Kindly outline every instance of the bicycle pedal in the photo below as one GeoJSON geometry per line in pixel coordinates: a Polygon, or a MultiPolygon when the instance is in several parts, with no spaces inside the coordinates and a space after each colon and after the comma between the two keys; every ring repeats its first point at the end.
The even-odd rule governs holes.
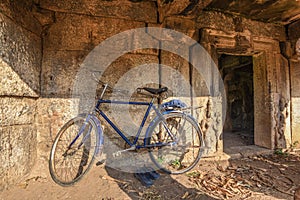
{"type": "Polygon", "coordinates": [[[121,156],[122,152],[119,151],[114,153],[111,155],[115,158],[121,156]]]}

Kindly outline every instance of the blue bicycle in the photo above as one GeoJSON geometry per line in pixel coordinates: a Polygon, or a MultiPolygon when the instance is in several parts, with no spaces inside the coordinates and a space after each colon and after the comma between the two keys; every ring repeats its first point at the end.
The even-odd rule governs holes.
{"type": "Polygon", "coordinates": [[[203,146],[202,133],[197,121],[189,114],[184,110],[188,109],[185,104],[177,100],[173,100],[156,107],[153,103],[158,98],[169,89],[165,87],[157,89],[144,87],[145,88],[137,88],[137,92],[151,97],[150,102],[116,101],[103,99],[103,97],[106,91],[114,89],[107,84],[102,83],[103,89],[100,97],[93,110],[90,114],[82,114],[72,119],[65,124],[58,133],[55,139],[51,150],[49,162],[49,168],[52,179],[58,184],[62,186],[68,186],[73,184],[80,180],[88,171],[91,167],[96,155],[101,154],[104,142],[101,124],[98,118],[102,117],[117,133],[129,146],[129,148],[115,153],[116,155],[126,151],[136,151],[140,149],[148,149],[151,160],[160,170],[172,174],[179,174],[184,173],[192,169],[201,158],[203,146]],[[147,106],[146,112],[134,139],[129,139],[109,118],[100,107],[104,104],[125,104],[147,106]],[[138,143],[140,135],[151,110],[154,110],[156,116],[150,123],[147,129],[141,145],[138,143]]]}

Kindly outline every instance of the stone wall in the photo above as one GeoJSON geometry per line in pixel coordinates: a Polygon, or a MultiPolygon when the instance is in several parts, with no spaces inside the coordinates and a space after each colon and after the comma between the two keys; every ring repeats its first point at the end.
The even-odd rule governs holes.
{"type": "MultiPolygon", "coordinates": [[[[41,85],[41,97],[38,102],[39,109],[38,114],[38,147],[39,165],[36,170],[44,176],[48,176],[47,166],[52,142],[59,129],[66,121],[75,116],[78,109],[77,105],[74,107],[72,96],[74,92],[73,88],[77,73],[81,69],[81,65],[88,54],[98,45],[106,39],[119,33],[130,29],[146,27],[150,23],[157,23],[157,11],[155,2],[143,2],[133,3],[129,1],[84,1],[86,0],[76,1],[71,0],[63,1],[58,1],[46,0],[39,3],[39,12],[44,14],[38,18],[43,23],[44,31],[42,38],[43,42],[43,51],[41,85]]],[[[112,63],[105,73],[103,80],[113,86],[124,73],[136,66],[148,63],[158,63],[157,53],[150,51],[141,51],[136,53],[133,52],[122,56],[112,63]]],[[[92,79],[91,74],[87,74],[87,79],[92,79]]]]}
{"type": "Polygon", "coordinates": [[[36,160],[36,149],[37,133],[35,124],[37,109],[37,99],[40,94],[40,70],[42,54],[41,50],[42,48],[40,35],[41,31],[41,27],[39,23],[33,16],[31,11],[32,1],[2,1],[0,4],[0,72],[1,76],[0,85],[0,154],[1,152],[0,160],[1,164],[0,173],[0,190],[6,188],[7,186],[19,181],[30,172],[34,165],[36,160]]]}
{"type": "MultiPolygon", "coordinates": [[[[72,94],[74,80],[83,60],[92,49],[106,39],[116,34],[129,29],[147,27],[166,27],[184,33],[202,44],[211,55],[213,59],[217,64],[219,54],[223,53],[228,54],[252,56],[261,52],[266,54],[265,59],[273,60],[266,63],[268,72],[268,81],[275,82],[270,85],[266,84],[264,93],[258,95],[261,102],[258,106],[263,106],[267,101],[271,101],[272,93],[281,93],[281,89],[277,89],[279,84],[275,80],[279,73],[275,70],[280,67],[276,60],[280,58],[279,43],[286,40],[284,26],[254,21],[249,19],[213,11],[204,11],[197,13],[182,14],[185,6],[190,5],[188,1],[181,2],[181,6],[171,7],[176,4],[165,5],[151,1],[132,2],[128,1],[93,1],[88,3],[84,0],[77,2],[71,1],[40,1],[40,13],[46,13],[47,18],[39,21],[44,22],[43,47],[43,58],[41,84],[42,92],[41,105],[40,109],[42,113],[48,113],[47,108],[43,106],[45,100],[45,105],[51,104],[53,109],[57,110],[56,114],[51,115],[41,121],[39,133],[40,139],[39,143],[45,145],[45,139],[48,144],[46,148],[38,148],[46,161],[51,142],[50,133],[54,134],[59,126],[50,126],[60,121],[65,122],[68,111],[64,106],[69,105],[67,100],[72,94]],[[222,44],[223,38],[228,38],[227,43],[222,44]],[[139,12],[141,7],[146,12],[139,12]],[[214,32],[211,35],[204,32],[214,32]]],[[[194,113],[203,127],[209,123],[211,127],[203,128],[213,135],[207,137],[207,144],[212,148],[207,152],[212,155],[223,152],[221,133],[222,133],[221,108],[222,100],[207,98],[208,92],[201,75],[194,71],[187,61],[176,55],[163,51],[158,52],[146,50],[132,53],[121,57],[112,64],[111,69],[107,71],[105,81],[115,84],[120,77],[135,66],[151,62],[163,64],[177,70],[190,82],[197,88],[195,101],[186,103],[196,106],[200,104],[203,106],[201,110],[194,113]]],[[[261,129],[257,128],[257,132],[269,132],[261,145],[271,148],[275,147],[275,139],[280,132],[275,121],[278,111],[271,111],[271,105],[262,118],[270,125],[261,129]]],[[[161,81],[174,76],[168,72],[161,71],[161,81]]],[[[279,107],[279,98],[271,103],[275,110],[279,107]]],[[[279,137],[283,142],[280,146],[286,146],[285,137],[279,137]]],[[[289,130],[284,130],[284,136],[289,137],[289,130]]],[[[210,81],[215,81],[215,77],[211,77],[210,81]]],[[[285,83],[282,88],[289,87],[285,83]]],[[[284,70],[288,69],[283,65],[284,70]]],[[[283,120],[288,121],[288,117],[283,120]]]]}

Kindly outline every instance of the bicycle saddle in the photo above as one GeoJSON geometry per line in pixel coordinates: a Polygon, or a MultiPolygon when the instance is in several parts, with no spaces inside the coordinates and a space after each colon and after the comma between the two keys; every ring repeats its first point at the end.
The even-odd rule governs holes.
{"type": "Polygon", "coordinates": [[[143,89],[152,94],[160,94],[164,92],[168,91],[168,88],[166,87],[155,89],[157,88],[150,88],[144,87],[143,89]]]}

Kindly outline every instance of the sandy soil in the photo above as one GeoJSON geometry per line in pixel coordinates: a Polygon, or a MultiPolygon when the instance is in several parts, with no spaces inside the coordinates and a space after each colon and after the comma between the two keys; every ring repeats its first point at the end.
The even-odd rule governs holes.
{"type": "Polygon", "coordinates": [[[62,187],[56,184],[49,178],[43,178],[38,176],[30,177],[18,184],[0,193],[0,199],[6,200],[15,199],[29,200],[42,199],[70,199],[74,200],[85,199],[99,199],[103,200],[114,199],[215,199],[293,199],[293,194],[296,187],[300,185],[300,153],[291,153],[287,154],[280,152],[278,154],[261,156],[253,156],[249,158],[243,158],[227,161],[209,161],[201,160],[196,168],[192,171],[186,174],[173,176],[161,173],[161,177],[150,187],[145,187],[130,173],[126,173],[114,170],[103,165],[98,166],[94,165],[91,171],[80,181],[73,186],[69,187],[62,187]]]}

